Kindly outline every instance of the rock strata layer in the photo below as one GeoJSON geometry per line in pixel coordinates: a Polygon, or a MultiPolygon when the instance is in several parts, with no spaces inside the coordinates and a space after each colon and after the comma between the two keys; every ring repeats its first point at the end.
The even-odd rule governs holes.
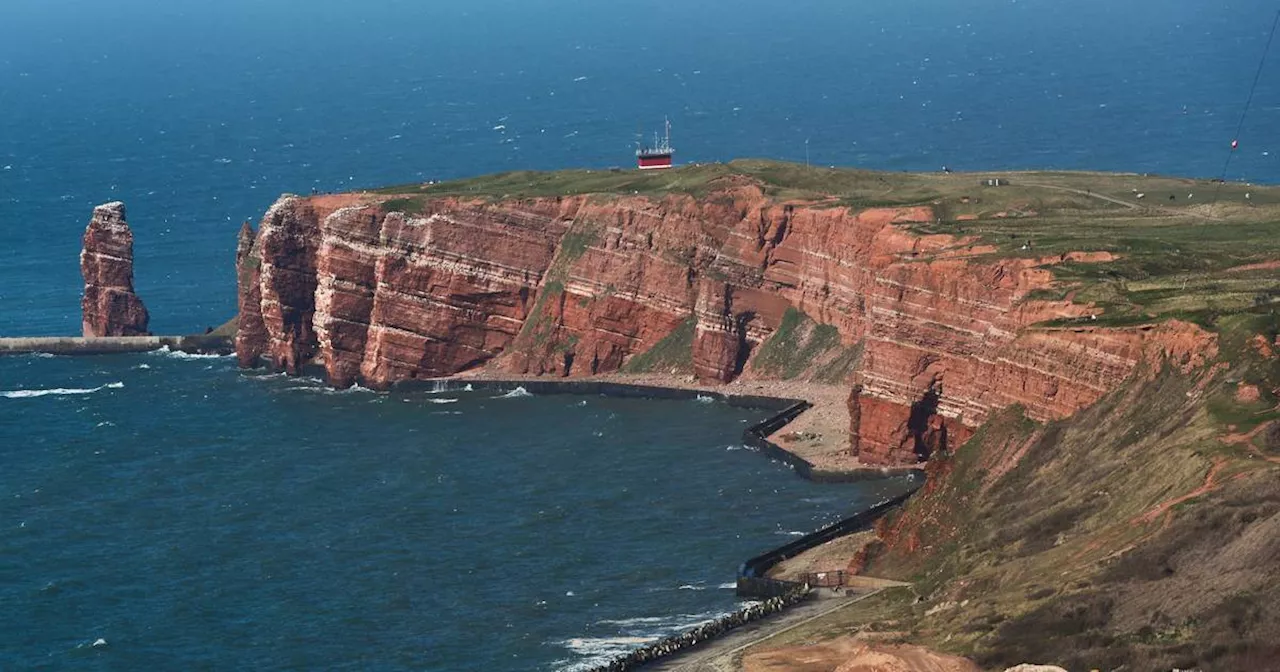
{"type": "Polygon", "coordinates": [[[238,343],[242,364],[262,361],[291,373],[308,364],[323,365],[332,384],[384,388],[400,381],[448,375],[483,366],[513,373],[577,377],[616,371],[649,354],[654,361],[684,361],[680,374],[723,383],[752,373],[751,361],[780,330],[789,307],[838,333],[838,346],[862,352],[849,376],[850,454],[867,465],[911,464],[962,443],[991,412],[1017,403],[1038,421],[1065,417],[1114,388],[1153,350],[1185,358],[1196,356],[1196,327],[1172,323],[1156,328],[1048,328],[1036,325],[1097,310],[1065,300],[1037,300],[1031,292],[1052,285],[1051,266],[1082,257],[998,258],[962,236],[913,234],[910,226],[936,220],[930,206],[863,209],[778,203],[749,181],[730,181],[703,197],[581,196],[494,201],[441,198],[399,199],[371,194],[281,198],[266,215],[257,233],[242,232],[238,262],[242,327],[238,343]]]}
{"type": "Polygon", "coordinates": [[[85,286],[82,301],[82,325],[84,337],[148,336],[149,314],[133,287],[133,234],[127,223],[124,203],[113,202],[95,207],[90,223],[84,232],[80,264],[85,286]]]}

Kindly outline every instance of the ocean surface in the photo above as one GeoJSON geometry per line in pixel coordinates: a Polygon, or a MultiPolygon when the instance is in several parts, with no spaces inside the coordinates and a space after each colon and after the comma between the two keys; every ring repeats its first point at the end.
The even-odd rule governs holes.
{"type": "Polygon", "coordinates": [[[708,401],[655,401],[493,392],[395,393],[328,389],[316,380],[240,374],[232,359],[159,354],[94,358],[18,357],[0,359],[0,460],[0,669],[211,669],[508,670],[575,669],[738,608],[732,584],[740,562],[902,489],[901,480],[861,486],[815,485],[740,443],[742,428],[763,415],[708,401]]]}
{"type": "MultiPolygon", "coordinates": [[[[662,4],[559,0],[221,0],[5,0],[0,7],[0,336],[75,334],[79,329],[79,240],[94,204],[123,199],[136,235],[136,281],[157,333],[190,333],[223,323],[235,312],[233,255],[238,224],[255,221],[282,192],[333,191],[509,170],[628,166],[638,131],[654,131],[669,116],[680,163],[763,157],[890,170],[1091,169],[1218,177],[1238,136],[1227,179],[1280,183],[1280,53],[1265,63],[1243,130],[1236,132],[1277,8],[1264,0],[1074,0],[906,0],[895,2],[704,0],[662,4]]],[[[316,381],[240,374],[229,361],[162,355],[79,359],[21,357],[0,364],[0,669],[565,669],[735,607],[728,584],[742,559],[877,498],[874,488],[815,486],[736,444],[741,425],[755,415],[716,404],[325,391],[316,381]]]]}

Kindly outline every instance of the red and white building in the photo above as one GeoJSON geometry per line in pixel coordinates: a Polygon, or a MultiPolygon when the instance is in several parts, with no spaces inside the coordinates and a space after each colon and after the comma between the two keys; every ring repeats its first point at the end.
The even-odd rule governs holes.
{"type": "Polygon", "coordinates": [[[636,152],[638,169],[643,170],[664,169],[671,168],[673,164],[673,156],[675,152],[670,143],[670,123],[668,119],[665,123],[665,134],[661,138],[655,133],[652,145],[638,147],[636,152]]]}

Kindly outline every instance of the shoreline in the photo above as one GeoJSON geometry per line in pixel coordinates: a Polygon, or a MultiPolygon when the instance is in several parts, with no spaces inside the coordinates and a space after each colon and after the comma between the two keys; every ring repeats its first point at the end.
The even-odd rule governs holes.
{"type": "Polygon", "coordinates": [[[740,378],[728,384],[707,385],[699,383],[691,377],[662,374],[625,374],[615,372],[575,378],[505,374],[501,372],[479,369],[445,377],[398,383],[392,386],[417,386],[437,384],[441,381],[459,381],[522,385],[580,385],[603,384],[637,387],[659,390],[654,397],[687,398],[679,395],[691,392],[718,397],[762,398],[804,400],[811,406],[791,421],[777,426],[766,435],[771,447],[760,447],[773,457],[804,470],[805,477],[820,482],[851,482],[889,478],[923,472],[926,463],[892,467],[863,464],[852,456],[848,443],[849,430],[848,387],[807,381],[740,378]]]}
{"type": "MultiPolygon", "coordinates": [[[[506,391],[521,389],[531,394],[593,394],[613,397],[692,400],[709,398],[738,407],[773,411],[772,415],[746,428],[742,435],[744,443],[759,450],[766,457],[786,463],[800,477],[816,482],[847,483],[919,473],[917,469],[905,470],[866,469],[841,472],[822,471],[800,455],[786,450],[770,439],[815,407],[809,400],[775,396],[733,393],[694,384],[676,386],[659,384],[668,380],[626,380],[593,378],[573,380],[524,377],[456,376],[397,383],[392,390],[437,392],[470,390],[506,391]]],[[[772,548],[743,562],[738,572],[735,593],[741,598],[757,600],[712,621],[650,643],[591,668],[591,672],[620,672],[644,667],[703,647],[744,627],[756,624],[818,599],[810,582],[769,577],[767,572],[778,564],[847,535],[870,530],[878,519],[906,503],[924,484],[917,482],[907,490],[778,547],[772,548]]],[[[762,383],[750,391],[765,391],[762,383]]]]}

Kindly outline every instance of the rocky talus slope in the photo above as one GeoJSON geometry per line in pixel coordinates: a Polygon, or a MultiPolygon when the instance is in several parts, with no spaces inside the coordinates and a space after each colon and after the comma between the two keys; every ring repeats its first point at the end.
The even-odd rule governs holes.
{"type": "Polygon", "coordinates": [[[126,220],[125,205],[118,201],[96,207],[84,234],[80,265],[85,284],[82,302],[82,324],[84,337],[139,336],[148,334],[149,314],[133,288],[133,234],[126,220]]]}

